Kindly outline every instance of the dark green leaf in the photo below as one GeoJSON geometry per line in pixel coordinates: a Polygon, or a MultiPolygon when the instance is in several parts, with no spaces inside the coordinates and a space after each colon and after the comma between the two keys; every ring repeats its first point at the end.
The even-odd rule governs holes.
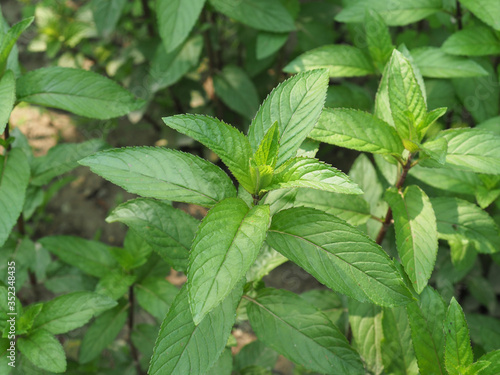
{"type": "Polygon", "coordinates": [[[8,70],[3,75],[0,80],[0,101],[2,105],[0,108],[0,134],[3,134],[6,127],[9,121],[10,115],[14,105],[16,98],[16,92],[15,77],[12,71],[8,70]]]}
{"type": "Polygon", "coordinates": [[[149,277],[134,286],[134,291],[135,289],[138,304],[145,310],[155,317],[159,321],[163,320],[179,291],[177,287],[170,283],[163,277],[149,277]]]}
{"type": "Polygon", "coordinates": [[[95,24],[99,34],[104,37],[108,37],[115,29],[117,23],[121,16],[123,9],[127,2],[127,0],[108,0],[104,1],[98,0],[92,0],[91,3],[92,12],[95,24]]]}

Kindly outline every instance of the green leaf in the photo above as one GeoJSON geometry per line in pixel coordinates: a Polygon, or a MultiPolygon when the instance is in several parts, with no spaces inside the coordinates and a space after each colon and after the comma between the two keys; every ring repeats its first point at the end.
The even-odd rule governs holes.
{"type": "Polygon", "coordinates": [[[216,95],[231,109],[248,119],[252,119],[259,108],[260,101],[254,84],[247,75],[244,70],[234,65],[225,65],[221,72],[215,75],[213,83],[216,95]]]}
{"type": "Polygon", "coordinates": [[[235,311],[242,294],[242,286],[238,285],[225,300],[209,313],[205,317],[198,325],[194,324],[189,305],[187,285],[184,285],[171,307],[162,324],[155,346],[148,373],[150,375],[159,375],[168,374],[173,375],[202,374],[216,362],[224,349],[235,319],[235,311]]]}
{"type": "Polygon", "coordinates": [[[69,264],[81,270],[90,275],[98,277],[103,277],[115,269],[117,263],[111,254],[108,246],[100,242],[87,240],[79,237],[71,236],[50,236],[42,238],[39,242],[43,245],[42,246],[58,257],[64,262],[69,264]]]}
{"type": "Polygon", "coordinates": [[[45,330],[39,330],[29,335],[21,337],[17,340],[17,345],[21,353],[32,363],[39,368],[48,371],[55,373],[62,373],[66,371],[66,359],[64,349],[57,338],[45,330]]]}
{"type": "Polygon", "coordinates": [[[324,108],[317,125],[308,136],[314,139],[323,142],[360,151],[401,155],[404,149],[401,139],[393,127],[381,120],[366,112],[359,111],[354,109],[346,109],[342,108],[334,109],[324,108]]]}
{"type": "Polygon", "coordinates": [[[226,348],[222,353],[216,363],[212,366],[208,372],[204,373],[204,375],[231,375],[233,363],[232,354],[230,349],[226,348]]]}
{"type": "Polygon", "coordinates": [[[445,337],[443,327],[446,311],[446,306],[442,298],[438,292],[427,286],[420,295],[420,300],[406,306],[410,325],[413,344],[418,363],[419,369],[421,374],[446,374],[444,360],[444,347],[445,337]]]}
{"type": "Polygon", "coordinates": [[[363,373],[363,368],[359,355],[349,344],[338,328],[334,326],[326,316],[296,294],[284,290],[264,289],[260,291],[255,299],[246,298],[250,301],[247,309],[250,322],[259,339],[267,345],[294,362],[309,369],[327,374],[354,374],[363,373]]]}
{"type": "Polygon", "coordinates": [[[440,133],[435,139],[445,139],[448,144],[448,149],[446,157],[446,163],[450,166],[459,170],[490,174],[500,174],[500,136],[488,131],[470,128],[464,128],[460,129],[451,129],[440,133]]]}
{"type": "Polygon", "coordinates": [[[464,172],[459,170],[453,169],[448,166],[441,168],[425,168],[419,165],[416,165],[410,170],[409,175],[416,178],[430,186],[440,189],[461,194],[475,195],[474,194],[477,188],[482,183],[477,174],[469,172],[464,172]]]}
{"type": "Polygon", "coordinates": [[[196,35],[189,39],[181,46],[171,52],[167,53],[163,45],[159,45],[151,63],[151,67],[149,72],[150,80],[149,82],[152,94],[174,84],[182,78],[187,73],[196,67],[198,64],[203,47],[203,39],[201,35],[196,35]]]}
{"type": "Polygon", "coordinates": [[[5,243],[23,208],[25,197],[25,193],[29,182],[30,174],[28,161],[25,155],[21,149],[15,148],[8,152],[6,156],[0,155],[0,212],[2,213],[0,216],[0,247],[5,243]]]}
{"type": "Polygon", "coordinates": [[[223,0],[209,0],[209,3],[219,12],[242,23],[259,30],[274,32],[286,32],[295,30],[294,20],[288,11],[279,0],[247,0],[243,1],[223,0]]]}
{"type": "Polygon", "coordinates": [[[443,50],[435,47],[420,47],[422,48],[413,49],[411,52],[416,64],[424,77],[435,78],[452,78],[471,77],[486,76],[487,72],[478,64],[472,60],[465,58],[446,54],[443,50]]]}
{"type": "MultiPolygon", "coordinates": [[[[12,50],[15,46],[16,42],[22,33],[30,26],[34,19],[34,17],[29,17],[17,23],[10,28],[5,34],[0,37],[0,76],[3,76],[8,61],[7,61],[12,50]]],[[[0,31],[3,35],[3,30],[0,31]]]]}
{"type": "Polygon", "coordinates": [[[400,136],[404,139],[419,140],[416,129],[417,126],[426,119],[427,108],[426,103],[410,61],[406,58],[399,51],[394,50],[388,66],[388,98],[394,124],[400,136]]]}
{"type": "Polygon", "coordinates": [[[177,209],[166,203],[149,199],[134,199],[126,202],[117,207],[105,220],[110,223],[115,222],[122,222],[131,228],[159,254],[168,263],[173,265],[176,269],[186,271],[188,260],[188,253],[197,228],[200,222],[181,210],[177,209]]]}
{"type": "Polygon", "coordinates": [[[321,113],[325,99],[328,82],[326,71],[322,70],[317,70],[309,72],[300,73],[278,85],[263,102],[248,130],[248,137],[253,153],[257,150],[265,135],[275,122],[278,122],[280,138],[279,143],[280,147],[277,164],[279,166],[295,155],[300,146],[315,125],[321,113]]]}
{"type": "Polygon", "coordinates": [[[453,297],[447,312],[445,323],[446,344],[445,345],[445,364],[449,375],[459,375],[463,373],[463,371],[473,363],[473,356],[467,324],[463,310],[454,297],[453,297]]]}
{"type": "Polygon", "coordinates": [[[94,21],[99,35],[105,37],[109,37],[110,35],[115,29],[119,19],[120,19],[122,12],[127,2],[126,0],[110,0],[104,1],[96,0],[92,0],[90,4],[92,11],[94,21]]]}
{"type": "Polygon", "coordinates": [[[279,131],[278,122],[276,121],[272,127],[268,130],[258,148],[253,157],[253,162],[258,166],[263,166],[267,165],[273,168],[275,167],[277,160],[279,148],[279,131]]]}
{"type": "MultiPolygon", "coordinates": [[[[496,350],[486,354],[479,358],[478,362],[475,363],[490,363],[490,365],[482,372],[479,373],[482,375],[495,375],[499,373],[500,369],[500,350],[496,350]]],[[[473,375],[474,373],[473,371],[466,375],[473,375]]],[[[475,366],[473,364],[471,367],[475,366]]]]}
{"type": "Polygon", "coordinates": [[[464,5],[477,17],[481,20],[495,29],[500,31],[500,4],[494,0],[459,0],[464,5]]]}
{"type": "Polygon", "coordinates": [[[470,335],[474,343],[481,346],[487,352],[500,349],[500,320],[491,316],[487,316],[478,314],[467,314],[467,320],[470,330],[470,335]]]}
{"type": "Polygon", "coordinates": [[[163,277],[149,277],[134,286],[134,291],[135,289],[138,304],[145,310],[155,317],[159,321],[163,320],[179,291],[179,289],[169,282],[163,277]]]}
{"type": "Polygon", "coordinates": [[[81,116],[103,120],[126,115],[142,106],[142,102],[134,98],[132,94],[113,81],[98,74],[86,70],[58,67],[50,67],[33,70],[17,79],[17,100],[30,103],[65,110],[81,116]]]}
{"type": "Polygon", "coordinates": [[[224,299],[228,296],[237,283],[241,280],[257,257],[264,241],[269,223],[270,215],[269,206],[256,206],[250,209],[244,201],[238,198],[231,198],[223,201],[210,210],[200,225],[192,245],[189,258],[188,277],[188,285],[190,305],[195,324],[199,324],[206,314],[216,307],[224,299]]]}
{"type": "Polygon", "coordinates": [[[280,49],[287,41],[290,33],[277,33],[261,31],[257,34],[256,47],[256,58],[259,60],[264,59],[272,55],[280,49]]]}
{"type": "Polygon", "coordinates": [[[315,157],[319,150],[320,142],[317,141],[310,138],[306,138],[302,143],[297,151],[296,155],[294,156],[298,157],[315,158],[315,157]]]}
{"type": "Polygon", "coordinates": [[[446,114],[447,110],[447,108],[443,107],[439,107],[427,113],[425,118],[424,121],[419,124],[417,124],[417,131],[419,139],[422,139],[426,133],[429,127],[434,124],[437,120],[446,114]]]}
{"type": "Polygon", "coordinates": [[[93,317],[104,311],[108,310],[116,306],[117,302],[106,296],[97,293],[81,291],[63,295],[55,298],[47,303],[44,303],[43,308],[36,318],[33,325],[33,330],[44,330],[53,334],[59,334],[68,332],[84,325],[93,317]]]}
{"type": "Polygon", "coordinates": [[[164,117],[163,120],[167,126],[194,139],[207,147],[217,154],[239,182],[249,191],[253,191],[254,183],[250,177],[249,166],[249,161],[251,157],[251,150],[249,142],[243,134],[235,128],[223,122],[211,117],[199,115],[178,115],[170,117],[164,117]]]}
{"type": "Polygon", "coordinates": [[[500,40],[491,28],[483,26],[473,26],[454,33],[445,41],[441,48],[446,53],[455,55],[476,56],[480,56],[500,54],[500,40]]]}
{"type": "Polygon", "coordinates": [[[270,370],[274,367],[276,362],[278,358],[278,354],[273,350],[265,345],[262,341],[256,340],[244,346],[240,351],[234,358],[234,369],[239,371],[252,365],[256,365],[270,370]]]}
{"type": "Polygon", "coordinates": [[[288,261],[285,257],[272,248],[266,243],[264,243],[256,259],[248,271],[247,270],[246,278],[248,282],[260,281],[264,276],[268,275],[271,271],[287,261],[288,261]]]}
{"type": "Polygon", "coordinates": [[[0,107],[0,134],[3,134],[8,123],[12,109],[13,109],[16,98],[15,85],[15,77],[12,71],[8,69],[3,75],[0,80],[0,102],[3,104],[0,107]]]}
{"type": "Polygon", "coordinates": [[[417,2],[410,0],[397,0],[388,2],[384,0],[359,0],[361,1],[348,2],[341,12],[336,15],[335,20],[339,22],[354,23],[363,23],[365,12],[368,9],[375,9],[389,26],[402,26],[419,21],[442,9],[442,0],[421,0],[417,2]]]}
{"type": "Polygon", "coordinates": [[[283,68],[283,71],[290,73],[296,73],[316,69],[327,69],[330,77],[353,77],[370,75],[375,73],[374,67],[363,51],[354,46],[344,45],[326,45],[308,51],[297,57],[283,68]]]}
{"type": "Polygon", "coordinates": [[[325,103],[325,107],[332,108],[351,108],[366,111],[372,111],[373,105],[373,100],[371,96],[364,88],[349,82],[343,82],[338,85],[333,85],[328,87],[327,96],[325,103]]]}
{"type": "Polygon", "coordinates": [[[227,197],[236,197],[236,190],[231,180],[221,169],[209,162],[194,155],[175,150],[157,147],[130,147],[103,151],[87,157],[78,163],[90,167],[93,172],[120,186],[129,192],[143,196],[189,203],[210,207],[227,197]]]}
{"type": "Polygon", "coordinates": [[[127,310],[130,306],[123,304],[117,306],[114,308],[105,312],[94,321],[86,332],[81,344],[79,354],[79,362],[82,364],[87,363],[97,358],[106,347],[113,343],[113,342],[124,326],[128,317],[127,310]]]}
{"type": "Polygon", "coordinates": [[[384,340],[382,342],[382,357],[384,368],[387,374],[394,374],[417,375],[419,374],[417,361],[415,355],[411,335],[411,331],[406,310],[404,307],[396,307],[392,308],[384,308],[383,312],[382,323],[384,340]]]}
{"type": "Polygon", "coordinates": [[[156,0],[156,12],[159,31],[162,41],[167,53],[172,51],[182,44],[189,34],[197,20],[205,3],[205,0],[190,0],[186,1],[178,0],[156,0]]]}
{"type": "Polygon", "coordinates": [[[331,166],[316,159],[298,157],[291,159],[276,170],[270,185],[265,188],[265,191],[290,188],[309,188],[344,194],[362,194],[362,192],[356,184],[352,182],[348,176],[331,166]]]}
{"type": "Polygon", "coordinates": [[[431,202],[436,216],[438,233],[440,238],[448,240],[453,240],[465,238],[474,242],[477,251],[481,253],[491,253],[498,252],[500,248],[500,241],[499,230],[492,218],[484,211],[474,204],[457,198],[431,198],[431,202]]]}
{"type": "Polygon", "coordinates": [[[382,320],[383,315],[381,307],[368,303],[362,303],[351,299],[348,306],[349,316],[349,321],[352,333],[353,341],[353,345],[357,350],[361,356],[365,365],[367,371],[372,374],[379,375],[383,372],[382,355],[382,348],[381,346],[383,341],[382,320]]]}
{"type": "Polygon", "coordinates": [[[128,230],[124,240],[124,248],[112,248],[111,252],[114,257],[126,272],[141,266],[146,263],[153,250],[149,244],[133,230],[128,230]]]}
{"type": "Polygon", "coordinates": [[[128,292],[129,288],[136,280],[136,276],[124,273],[122,270],[114,270],[99,280],[98,284],[96,285],[95,292],[109,297],[113,299],[113,300],[117,300],[124,296],[128,292]]]}
{"type": "Polygon", "coordinates": [[[371,57],[379,71],[383,71],[384,67],[389,59],[394,48],[388,28],[384,20],[376,10],[368,9],[365,15],[364,24],[367,47],[371,57]]]}
{"type": "Polygon", "coordinates": [[[393,188],[386,192],[385,198],[391,207],[393,214],[395,229],[397,249],[402,263],[417,293],[421,293],[427,284],[433,270],[437,255],[438,245],[438,238],[436,222],[436,218],[430,201],[425,192],[417,186],[413,185],[406,188],[402,193],[393,188]]]}
{"type": "Polygon", "coordinates": [[[311,208],[299,207],[285,210],[275,214],[266,241],[272,247],[303,268],[326,286],[363,302],[368,301],[385,306],[403,305],[410,301],[411,297],[394,265],[382,248],[358,230],[332,215],[311,208]]]}
{"type": "Polygon", "coordinates": [[[46,155],[34,159],[31,165],[32,174],[31,183],[36,186],[41,186],[50,182],[53,178],[71,170],[78,166],[78,161],[83,158],[88,156],[106,147],[106,143],[102,140],[98,139],[94,139],[85,142],[72,144],[60,144],[51,148],[46,155]]]}

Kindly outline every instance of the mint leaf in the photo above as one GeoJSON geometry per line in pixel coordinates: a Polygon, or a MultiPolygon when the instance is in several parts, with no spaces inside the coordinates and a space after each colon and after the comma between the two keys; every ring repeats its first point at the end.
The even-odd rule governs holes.
{"type": "Polygon", "coordinates": [[[191,0],[187,1],[175,0],[158,0],[156,3],[156,12],[159,31],[162,41],[167,53],[172,51],[182,44],[195,24],[205,3],[205,0],[191,0]]]}
{"type": "Polygon", "coordinates": [[[372,59],[379,70],[379,71],[383,71],[384,67],[388,61],[394,48],[388,28],[384,20],[376,10],[372,9],[368,9],[365,14],[364,24],[366,41],[369,53],[372,59]]]}
{"type": "Polygon", "coordinates": [[[65,110],[81,116],[104,120],[125,115],[141,106],[142,102],[135,99],[133,95],[113,81],[93,72],[79,69],[56,67],[48,67],[32,71],[17,79],[17,100],[30,103],[65,110]]]}
{"type": "Polygon", "coordinates": [[[253,162],[258,166],[262,166],[266,165],[270,166],[274,168],[276,164],[278,155],[279,147],[279,129],[278,124],[276,121],[273,126],[269,129],[265,135],[253,157],[253,162]]]}
{"type": "Polygon", "coordinates": [[[0,155],[0,212],[3,212],[0,216],[0,247],[4,244],[23,209],[26,190],[29,182],[30,174],[28,161],[25,155],[21,149],[15,148],[8,152],[6,156],[0,155]]]}
{"type": "Polygon", "coordinates": [[[253,191],[254,183],[250,175],[249,166],[249,161],[251,157],[251,151],[249,142],[243,134],[235,128],[223,122],[211,117],[199,115],[178,115],[170,117],[164,117],[163,120],[167,126],[193,138],[207,147],[217,154],[239,182],[249,191],[253,191]]]}
{"type": "Polygon", "coordinates": [[[291,188],[309,188],[339,193],[350,194],[362,194],[362,192],[356,184],[352,182],[348,176],[331,166],[316,159],[298,157],[289,160],[279,168],[277,169],[269,186],[265,187],[264,191],[291,188]]]}
{"type": "Polygon", "coordinates": [[[16,42],[22,33],[30,26],[34,19],[34,17],[26,18],[12,26],[0,39],[0,77],[4,74],[5,69],[7,65],[7,61],[11,52],[14,47],[16,42]]]}
{"type": "Polygon", "coordinates": [[[362,233],[336,217],[314,209],[301,207],[284,210],[275,214],[266,240],[269,245],[303,268],[326,286],[363,302],[368,301],[385,306],[402,305],[408,303],[411,299],[410,295],[392,262],[383,250],[377,244],[362,233]]]}
{"type": "Polygon", "coordinates": [[[316,124],[324,104],[328,82],[328,78],[325,70],[317,70],[309,72],[301,73],[283,82],[274,89],[264,101],[248,129],[248,138],[253,152],[257,151],[265,135],[275,122],[278,122],[280,138],[279,143],[280,147],[278,156],[277,167],[282,164],[296,153],[302,143],[316,124]]]}
{"type": "Polygon", "coordinates": [[[314,139],[323,142],[360,151],[401,155],[404,149],[401,139],[393,127],[392,127],[384,121],[378,119],[371,114],[353,109],[344,109],[342,108],[334,109],[324,108],[317,125],[308,136],[314,139]]]}
{"type": "Polygon", "coordinates": [[[375,73],[374,67],[370,61],[362,51],[356,47],[347,45],[326,45],[308,51],[297,57],[282,69],[288,73],[296,73],[316,69],[327,69],[330,77],[353,77],[370,75],[375,73]]]}
{"type": "Polygon", "coordinates": [[[93,0],[89,3],[91,4],[92,13],[96,28],[100,36],[107,38],[114,31],[118,21],[127,2],[126,0],[113,0],[105,1],[93,0]]]}
{"type": "Polygon", "coordinates": [[[397,249],[402,263],[417,293],[421,293],[427,284],[433,270],[437,255],[438,245],[438,238],[436,222],[436,218],[430,201],[425,192],[415,185],[411,185],[404,190],[404,192],[399,192],[393,188],[388,190],[384,197],[391,207],[393,214],[395,229],[397,249]]]}
{"type": "Polygon", "coordinates": [[[7,125],[9,121],[10,115],[15,103],[16,98],[16,94],[15,89],[16,89],[14,73],[10,69],[3,74],[0,80],[0,102],[3,104],[0,108],[0,134],[3,134],[7,125]]]}
{"type": "Polygon", "coordinates": [[[270,56],[276,52],[287,42],[290,33],[277,33],[261,31],[257,34],[256,47],[256,59],[260,60],[264,59],[270,56]]]}
{"type": "Polygon", "coordinates": [[[21,353],[32,363],[40,369],[56,373],[62,373],[66,371],[66,359],[64,349],[57,338],[45,330],[39,330],[27,336],[20,337],[17,342],[17,345],[21,353]]]}
{"type": "Polygon", "coordinates": [[[87,157],[80,161],[81,165],[88,166],[93,172],[133,193],[143,196],[189,203],[210,207],[227,197],[236,197],[236,190],[231,180],[220,168],[201,158],[191,154],[175,150],[156,147],[130,147],[103,151],[87,157]]]}
{"type": "Polygon", "coordinates": [[[270,214],[268,206],[256,206],[250,209],[244,201],[238,198],[226,199],[211,209],[200,225],[192,245],[189,259],[188,276],[188,285],[190,305],[195,324],[199,323],[205,315],[220,303],[243,277],[257,257],[264,241],[269,223],[270,214]]]}
{"type": "Polygon", "coordinates": [[[326,316],[302,298],[288,291],[271,289],[261,289],[255,299],[248,298],[249,303],[247,308],[250,322],[259,339],[271,348],[298,364],[302,364],[309,369],[327,374],[355,374],[363,372],[363,367],[358,353],[351,347],[346,339],[338,329],[326,316]]]}
{"type": "Polygon", "coordinates": [[[163,277],[148,277],[139,283],[135,284],[134,289],[136,293],[137,301],[139,305],[153,316],[160,322],[163,320],[179,291],[177,287],[170,283],[163,277]]]}
{"type": "Polygon", "coordinates": [[[183,286],[172,305],[163,322],[157,338],[148,373],[152,375],[168,374],[175,375],[181,375],[203,373],[207,370],[217,361],[225,346],[235,319],[235,311],[242,294],[242,285],[236,286],[228,297],[204,317],[198,325],[194,324],[189,306],[187,285],[183,286]]]}
{"type": "Polygon", "coordinates": [[[445,41],[441,48],[446,53],[455,55],[476,56],[480,56],[500,54],[500,40],[491,28],[483,26],[473,26],[454,33],[445,41]]]}
{"type": "Polygon", "coordinates": [[[482,21],[494,28],[496,30],[500,31],[500,4],[494,0],[459,0],[464,5],[477,17],[482,21]]]}
{"type": "Polygon", "coordinates": [[[122,222],[131,228],[145,241],[168,263],[178,270],[186,271],[188,260],[188,253],[197,228],[200,222],[186,213],[164,202],[148,199],[137,199],[128,201],[118,206],[106,219],[107,222],[122,222]]]}
{"type": "Polygon", "coordinates": [[[447,371],[451,375],[459,375],[464,372],[466,368],[470,366],[473,362],[473,356],[466,319],[462,309],[454,297],[451,300],[446,316],[445,324],[444,325],[446,338],[445,351],[445,362],[447,371]]]}

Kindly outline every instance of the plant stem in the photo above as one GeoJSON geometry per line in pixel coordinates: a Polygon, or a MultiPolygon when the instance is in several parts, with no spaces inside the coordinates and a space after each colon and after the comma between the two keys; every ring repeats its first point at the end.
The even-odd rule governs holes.
{"type": "MultiPolygon", "coordinates": [[[[4,138],[6,142],[10,137],[10,135],[9,124],[7,123],[4,133],[4,138]]],[[[11,144],[9,143],[6,150],[7,152],[11,150],[11,144]]]]}
{"type": "Polygon", "coordinates": [[[456,3],[456,15],[458,27],[459,30],[461,30],[463,29],[462,16],[462,11],[460,2],[457,0],[456,3]]]}
{"type": "MultiPolygon", "coordinates": [[[[392,210],[389,206],[386,215],[376,239],[376,243],[380,245],[384,239],[387,232],[388,227],[392,224],[393,218],[392,210]]],[[[411,158],[411,154],[404,166],[400,176],[395,186],[399,191],[404,183],[406,179],[409,170],[411,169],[412,165],[411,158]]]]}
{"type": "Polygon", "coordinates": [[[139,358],[139,354],[137,349],[134,345],[131,338],[132,337],[132,333],[134,326],[134,319],[135,299],[133,285],[129,287],[129,303],[130,305],[128,319],[128,337],[129,345],[132,357],[138,373],[140,375],[144,373],[140,367],[139,358]]]}

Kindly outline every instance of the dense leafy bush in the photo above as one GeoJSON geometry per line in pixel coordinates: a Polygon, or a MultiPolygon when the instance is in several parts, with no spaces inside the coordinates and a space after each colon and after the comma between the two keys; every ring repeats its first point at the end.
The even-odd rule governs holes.
{"type": "Polygon", "coordinates": [[[37,32],[28,49],[44,51],[53,66],[27,71],[19,64],[16,41],[34,20],[29,17],[10,28],[4,20],[0,42],[0,131],[4,133],[0,163],[0,251],[2,255],[0,295],[0,370],[7,374],[65,373],[70,374],[271,374],[279,354],[295,364],[294,374],[496,374],[500,372],[500,324],[497,306],[499,287],[500,130],[499,101],[500,8],[494,0],[365,1],[223,0],[91,1],[80,6],[49,0],[24,8],[27,17],[34,13],[37,32]],[[61,175],[79,164],[139,197],[116,206],[106,219],[129,227],[121,248],[72,235],[38,235],[33,229],[46,204],[65,183],[61,175]],[[103,139],[90,139],[80,144],[58,144],[42,157],[35,157],[24,134],[9,125],[11,110],[21,102],[63,110],[90,119],[106,120],[126,115],[132,122],[148,122],[172,140],[181,132],[189,153],[172,148],[145,146],[110,148],[103,139]],[[266,286],[265,276],[289,260],[327,287],[299,294],[266,286]],[[233,355],[235,327],[250,327],[258,338],[233,355]],[[201,222],[181,209],[179,203],[201,206],[209,210],[201,222]],[[187,281],[180,289],[165,278],[173,269],[187,274],[187,281]],[[329,164],[350,167],[348,175],[329,164]],[[354,160],[336,160],[332,155],[343,155],[354,160]],[[167,127],[158,127],[160,116],[167,127]]]}

